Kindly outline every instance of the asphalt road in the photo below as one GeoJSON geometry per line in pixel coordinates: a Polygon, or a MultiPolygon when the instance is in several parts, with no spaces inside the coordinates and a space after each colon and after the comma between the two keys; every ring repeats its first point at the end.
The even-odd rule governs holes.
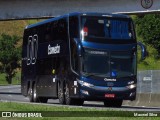
{"type": "MultiPolygon", "coordinates": [[[[10,86],[0,86],[0,101],[11,101],[25,103],[34,104],[36,103],[29,103],[29,99],[28,98],[21,95],[21,90],[20,85],[12,85],[10,86]]],[[[126,106],[124,105],[120,108],[107,108],[103,106],[103,102],[98,102],[94,101],[96,102],[85,101],[83,106],[69,106],[72,107],[87,107],[87,108],[106,109],[119,110],[126,111],[160,111],[160,108],[158,107],[152,107],[136,106],[138,107],[126,106]]],[[[58,106],[62,106],[64,105],[60,105],[58,99],[55,100],[49,99],[47,104],[46,105],[58,106]]],[[[38,103],[41,104],[43,103],[38,103]]],[[[66,104],[65,106],[67,106],[66,104]]]]}

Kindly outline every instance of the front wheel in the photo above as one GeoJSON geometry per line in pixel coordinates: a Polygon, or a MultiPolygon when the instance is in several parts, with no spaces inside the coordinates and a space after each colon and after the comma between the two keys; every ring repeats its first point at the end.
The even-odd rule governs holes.
{"type": "Polygon", "coordinates": [[[75,99],[70,97],[70,92],[68,84],[66,84],[65,91],[65,100],[67,105],[79,105],[79,106],[83,105],[84,101],[85,100],[79,99],[75,99]]]}
{"type": "Polygon", "coordinates": [[[105,100],[104,102],[104,106],[107,107],[121,107],[123,102],[123,100],[105,100]]]}
{"type": "Polygon", "coordinates": [[[65,100],[67,105],[73,105],[74,104],[74,100],[71,98],[70,97],[70,93],[68,84],[66,84],[65,91],[65,100]]]}

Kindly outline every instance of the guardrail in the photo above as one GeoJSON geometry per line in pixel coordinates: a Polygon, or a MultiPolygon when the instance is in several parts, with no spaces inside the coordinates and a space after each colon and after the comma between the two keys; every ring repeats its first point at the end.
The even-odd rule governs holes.
{"type": "Polygon", "coordinates": [[[137,85],[137,95],[136,100],[131,102],[132,101],[124,101],[123,105],[139,106],[145,106],[160,107],[160,70],[147,70],[145,71],[139,71],[137,77],[138,82],[137,85]]]}

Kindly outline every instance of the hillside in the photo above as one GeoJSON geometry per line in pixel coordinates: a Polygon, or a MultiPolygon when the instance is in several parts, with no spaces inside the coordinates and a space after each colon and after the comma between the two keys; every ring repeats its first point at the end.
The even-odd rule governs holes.
{"type": "MultiPolygon", "coordinates": [[[[16,35],[22,38],[21,39],[21,40],[19,44],[21,45],[22,43],[23,31],[25,27],[26,26],[30,24],[32,24],[40,21],[42,20],[17,20],[15,21],[0,21],[0,36],[3,33],[11,35],[16,35]]],[[[157,57],[157,52],[153,47],[149,46],[147,46],[147,50],[149,54],[149,55],[145,60],[141,62],[138,59],[138,70],[143,70],[156,69],[160,69],[160,60],[158,56],[157,57]]],[[[138,40],[142,40],[141,39],[138,35],[137,38],[138,40]]]]}

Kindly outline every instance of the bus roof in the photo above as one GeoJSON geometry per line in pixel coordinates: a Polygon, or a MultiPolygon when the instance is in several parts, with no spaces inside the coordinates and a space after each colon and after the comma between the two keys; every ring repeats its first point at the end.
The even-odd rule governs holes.
{"type": "Polygon", "coordinates": [[[89,12],[84,13],[76,12],[74,13],[72,13],[66,14],[62,16],[60,16],[46,20],[44,20],[44,21],[33,24],[26,26],[25,30],[26,29],[27,29],[42,25],[47,23],[61,19],[69,16],[77,16],[75,15],[80,16],[104,16],[109,17],[124,18],[131,18],[129,16],[122,14],[117,14],[105,13],[101,13],[91,12],[93,13],[89,12]]]}

